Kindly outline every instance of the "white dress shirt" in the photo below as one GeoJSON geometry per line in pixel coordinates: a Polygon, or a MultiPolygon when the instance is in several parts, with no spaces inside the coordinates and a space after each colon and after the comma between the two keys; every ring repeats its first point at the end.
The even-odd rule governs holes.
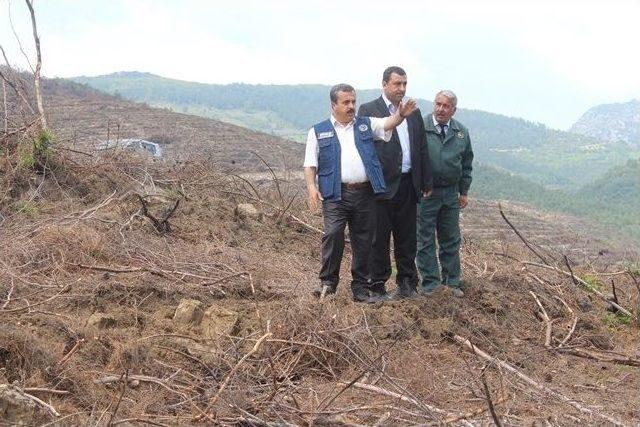
{"type": "MultiPolygon", "coordinates": [[[[411,168],[411,161],[410,140],[409,136],[407,120],[405,119],[396,128],[398,135],[402,151],[402,173],[410,172],[411,168]]],[[[391,115],[395,114],[397,108],[388,100],[383,91],[382,97],[391,115]]]]}
{"type": "MultiPolygon", "coordinates": [[[[432,115],[432,118],[434,126],[437,130],[439,125],[441,128],[445,133],[445,136],[450,126],[450,120],[448,120],[446,124],[442,125],[438,123],[434,115],[432,115]],[[441,127],[444,126],[444,128],[441,127]]],[[[444,138],[443,141],[444,143],[444,138]]]]}
{"type": "MultiPolygon", "coordinates": [[[[342,183],[359,183],[369,181],[365,169],[364,164],[358,152],[355,144],[353,127],[355,120],[346,125],[339,123],[332,115],[330,119],[335,131],[340,144],[341,151],[341,179],[342,183]]],[[[317,167],[318,163],[318,142],[313,126],[308,133],[306,145],[304,167],[317,167]]],[[[384,131],[384,125],[387,118],[376,118],[370,117],[371,129],[374,137],[389,142],[393,131],[384,131]]]]}

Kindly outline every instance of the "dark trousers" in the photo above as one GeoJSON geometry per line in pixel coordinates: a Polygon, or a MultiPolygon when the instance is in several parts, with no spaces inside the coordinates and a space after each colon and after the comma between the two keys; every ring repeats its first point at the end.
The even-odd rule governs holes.
{"type": "Polygon", "coordinates": [[[416,263],[422,279],[422,287],[426,290],[432,290],[442,283],[452,287],[459,287],[461,271],[459,254],[461,239],[459,220],[460,209],[459,204],[459,195],[457,187],[435,188],[431,196],[422,199],[419,205],[417,238],[418,238],[416,263]],[[436,236],[439,250],[436,257],[436,236]],[[440,272],[438,265],[438,259],[440,264],[440,272]]]}
{"type": "Polygon", "coordinates": [[[358,290],[367,292],[369,271],[368,264],[373,235],[372,231],[375,224],[375,217],[374,213],[375,199],[371,188],[348,190],[343,187],[340,201],[323,201],[322,205],[324,220],[324,234],[322,238],[322,264],[319,276],[322,285],[327,285],[335,289],[339,282],[340,265],[343,255],[345,239],[344,233],[347,223],[349,228],[352,252],[352,264],[351,268],[352,278],[351,288],[354,293],[358,290]]]}
{"type": "Polygon", "coordinates": [[[394,253],[397,271],[396,278],[396,283],[400,284],[404,280],[410,280],[413,285],[417,284],[417,275],[415,263],[416,251],[416,223],[417,197],[414,190],[410,174],[402,174],[401,181],[397,192],[391,200],[377,200],[376,205],[376,227],[370,261],[371,269],[371,291],[378,293],[384,292],[385,282],[390,278],[392,271],[390,257],[390,238],[393,234],[394,253]]]}

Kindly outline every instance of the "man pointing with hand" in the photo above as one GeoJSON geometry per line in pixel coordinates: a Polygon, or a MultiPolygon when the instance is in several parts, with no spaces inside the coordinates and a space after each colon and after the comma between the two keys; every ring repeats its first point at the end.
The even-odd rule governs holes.
{"type": "Polygon", "coordinates": [[[322,238],[322,264],[319,276],[321,284],[314,292],[316,296],[335,293],[339,282],[339,273],[344,247],[344,227],[349,226],[353,257],[351,269],[352,277],[351,286],[354,302],[375,302],[377,298],[369,296],[368,284],[369,272],[369,260],[375,223],[375,194],[385,193],[386,189],[382,168],[374,144],[374,138],[388,142],[391,138],[392,130],[416,110],[416,103],[412,99],[400,104],[394,115],[384,118],[355,117],[356,97],[355,88],[346,84],[337,84],[330,89],[331,113],[330,118],[310,128],[307,139],[304,167],[311,211],[316,211],[321,203],[324,220],[324,234],[322,238]]]}

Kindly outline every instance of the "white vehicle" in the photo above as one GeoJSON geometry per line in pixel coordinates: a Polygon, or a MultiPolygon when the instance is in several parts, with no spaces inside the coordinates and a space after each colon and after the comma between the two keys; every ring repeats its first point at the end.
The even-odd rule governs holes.
{"type": "Polygon", "coordinates": [[[100,143],[96,146],[96,150],[101,151],[118,149],[118,148],[148,153],[155,157],[162,157],[162,149],[157,143],[141,139],[129,138],[131,139],[124,139],[115,141],[111,140],[100,143]]]}

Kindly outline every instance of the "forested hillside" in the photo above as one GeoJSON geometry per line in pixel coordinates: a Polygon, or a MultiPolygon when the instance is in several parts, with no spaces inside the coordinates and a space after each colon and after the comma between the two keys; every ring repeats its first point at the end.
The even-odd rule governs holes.
{"type": "Polygon", "coordinates": [[[640,161],[631,160],[625,165],[612,169],[596,181],[583,187],[575,193],[559,190],[550,190],[507,171],[479,163],[474,169],[474,180],[471,193],[480,198],[524,202],[551,211],[562,212],[581,217],[590,218],[621,233],[625,233],[635,240],[640,242],[640,161]]]}

